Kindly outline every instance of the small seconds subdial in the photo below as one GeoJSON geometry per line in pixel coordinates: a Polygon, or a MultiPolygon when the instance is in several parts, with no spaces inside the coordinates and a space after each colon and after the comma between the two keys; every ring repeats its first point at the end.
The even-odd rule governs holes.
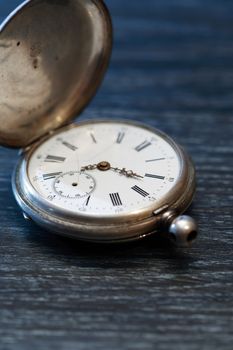
{"type": "Polygon", "coordinates": [[[69,171],[71,172],[64,173],[57,177],[54,182],[54,191],[62,197],[69,198],[77,198],[75,199],[83,198],[90,195],[95,189],[96,187],[96,183],[94,178],[90,175],[86,173],[82,172],[74,171],[69,171]]]}

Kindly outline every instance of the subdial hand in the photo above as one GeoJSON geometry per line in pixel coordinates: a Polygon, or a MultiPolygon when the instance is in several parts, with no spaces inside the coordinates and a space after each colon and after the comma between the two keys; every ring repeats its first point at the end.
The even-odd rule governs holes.
{"type": "Polygon", "coordinates": [[[143,176],[139,175],[133,171],[131,170],[127,170],[126,168],[122,168],[112,167],[110,163],[105,161],[103,161],[97,164],[89,165],[88,165],[81,168],[81,171],[89,170],[88,171],[97,169],[101,171],[105,171],[112,170],[120,174],[130,178],[143,178],[143,176]]]}

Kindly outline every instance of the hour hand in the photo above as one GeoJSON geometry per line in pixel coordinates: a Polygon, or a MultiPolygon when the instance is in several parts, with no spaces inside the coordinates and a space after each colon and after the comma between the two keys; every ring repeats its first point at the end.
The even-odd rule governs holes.
{"type": "Polygon", "coordinates": [[[126,177],[133,178],[143,178],[143,176],[139,175],[131,170],[127,170],[126,168],[121,168],[123,169],[111,167],[111,169],[117,172],[122,175],[125,175],[126,177]]]}

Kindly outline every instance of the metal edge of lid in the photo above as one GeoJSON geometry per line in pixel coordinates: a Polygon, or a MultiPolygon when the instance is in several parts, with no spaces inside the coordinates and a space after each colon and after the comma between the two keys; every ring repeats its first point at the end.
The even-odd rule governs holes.
{"type": "Polygon", "coordinates": [[[103,78],[110,60],[112,45],[112,25],[110,15],[103,1],[99,0],[27,0],[13,11],[0,26],[0,144],[9,147],[19,147],[24,148],[48,133],[66,124],[83,110],[95,94],[103,78]]]}

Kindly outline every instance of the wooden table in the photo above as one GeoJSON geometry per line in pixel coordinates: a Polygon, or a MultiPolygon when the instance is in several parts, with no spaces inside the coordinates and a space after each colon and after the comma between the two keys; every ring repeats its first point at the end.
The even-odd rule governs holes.
{"type": "MultiPolygon", "coordinates": [[[[107,248],[95,247],[52,236],[33,224],[24,220],[14,200],[11,189],[11,174],[17,159],[17,151],[0,148],[0,218],[1,222],[0,271],[0,350],[31,350],[41,349],[90,350],[125,350],[176,349],[180,350],[209,349],[233,349],[233,233],[232,229],[233,201],[233,2],[229,0],[192,0],[151,0],[141,1],[107,0],[113,19],[115,30],[115,43],[111,65],[104,83],[97,96],[83,114],[81,118],[116,117],[140,120],[157,127],[170,134],[190,152],[196,164],[198,179],[197,195],[190,213],[199,220],[200,236],[195,246],[189,250],[174,249],[165,242],[156,239],[136,244],[107,248]]],[[[0,17],[4,17],[19,1],[0,1],[0,17]]]]}

